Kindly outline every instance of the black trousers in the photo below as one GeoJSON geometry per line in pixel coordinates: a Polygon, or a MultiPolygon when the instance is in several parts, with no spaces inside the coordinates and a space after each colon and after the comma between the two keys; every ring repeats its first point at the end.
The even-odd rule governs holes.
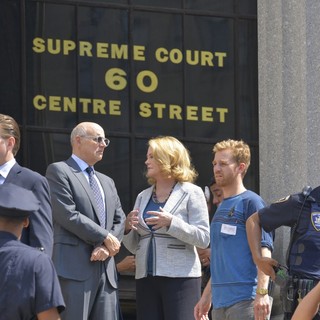
{"type": "Polygon", "coordinates": [[[148,276],[148,277],[136,280],[136,294],[137,316],[137,320],[194,320],[193,311],[194,307],[199,300],[201,295],[201,278],[174,278],[154,276],[148,276]]]}
{"type": "MultiPolygon", "coordinates": [[[[284,313],[284,320],[291,320],[291,319],[293,315],[293,313],[284,313]]],[[[313,319],[314,320],[320,320],[320,316],[319,311],[313,319]]]]}
{"type": "MultiPolygon", "coordinates": [[[[294,312],[298,305],[298,298],[303,298],[315,287],[319,280],[305,279],[297,277],[299,276],[294,276],[289,279],[287,287],[281,289],[281,295],[283,304],[284,314],[284,320],[291,320],[292,316],[293,316],[294,312]],[[290,300],[287,298],[290,297],[290,300]],[[289,306],[286,308],[287,305],[289,306]],[[288,303],[289,300],[289,304],[286,303],[288,303]]],[[[319,311],[313,319],[314,320],[320,320],[320,315],[319,311]]]]}

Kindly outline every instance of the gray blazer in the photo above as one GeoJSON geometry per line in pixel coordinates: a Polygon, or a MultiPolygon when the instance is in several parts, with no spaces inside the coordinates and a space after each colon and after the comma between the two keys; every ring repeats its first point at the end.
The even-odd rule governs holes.
{"type": "Polygon", "coordinates": [[[169,228],[164,227],[152,232],[150,230],[143,219],[143,213],[147,205],[152,194],[153,186],[141,192],[137,197],[134,208],[139,210],[139,222],[137,231],[131,230],[124,238],[123,242],[127,249],[136,255],[136,280],[147,276],[147,270],[148,248],[151,243],[153,246],[153,271],[155,276],[178,277],[201,277],[201,266],[197,252],[195,247],[206,248],[209,244],[210,239],[209,230],[209,220],[207,204],[202,189],[194,184],[185,182],[186,183],[177,183],[163,209],[172,214],[172,221],[169,228]]]}
{"type": "Polygon", "coordinates": [[[57,271],[58,275],[64,278],[82,281],[88,279],[93,273],[95,268],[99,267],[98,263],[104,263],[106,272],[110,283],[114,288],[117,288],[117,278],[114,259],[113,257],[109,258],[104,262],[91,262],[90,257],[94,247],[102,244],[109,231],[121,241],[123,237],[125,216],[113,180],[107,176],[98,172],[95,172],[101,184],[105,194],[106,212],[106,229],[102,228],[99,224],[94,198],[88,182],[75,161],[71,157],[66,161],[54,163],[48,166],[46,174],[50,187],[51,192],[54,226],[54,240],[53,261],[57,271]]]}

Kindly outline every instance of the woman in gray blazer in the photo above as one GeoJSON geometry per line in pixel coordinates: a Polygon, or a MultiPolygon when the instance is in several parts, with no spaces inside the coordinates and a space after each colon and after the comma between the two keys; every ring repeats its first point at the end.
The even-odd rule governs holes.
{"type": "Polygon", "coordinates": [[[128,250],[136,255],[136,286],[137,320],[193,320],[193,308],[199,299],[201,292],[201,266],[196,247],[205,248],[209,245],[209,223],[207,206],[204,194],[201,188],[193,184],[197,174],[191,163],[189,153],[180,141],[173,137],[167,136],[154,138],[149,141],[146,163],[148,183],[152,186],[141,192],[137,197],[134,208],[128,215],[126,221],[124,243],[128,250]]]}

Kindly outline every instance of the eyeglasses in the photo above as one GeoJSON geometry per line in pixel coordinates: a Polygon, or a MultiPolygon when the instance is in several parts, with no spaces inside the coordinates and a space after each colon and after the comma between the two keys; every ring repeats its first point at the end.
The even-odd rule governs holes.
{"type": "Polygon", "coordinates": [[[100,136],[81,136],[81,137],[90,139],[100,144],[103,143],[106,145],[107,148],[110,143],[110,140],[106,138],[104,138],[100,136]]]}

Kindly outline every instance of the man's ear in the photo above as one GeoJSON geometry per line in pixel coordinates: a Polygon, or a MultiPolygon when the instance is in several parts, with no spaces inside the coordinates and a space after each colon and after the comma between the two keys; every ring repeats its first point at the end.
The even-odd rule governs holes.
{"type": "Polygon", "coordinates": [[[23,228],[27,228],[29,225],[29,218],[28,217],[24,219],[23,224],[23,228]]]}
{"type": "Polygon", "coordinates": [[[11,136],[12,137],[7,138],[7,147],[11,149],[9,150],[13,150],[13,149],[15,145],[15,138],[11,136]]]}
{"type": "Polygon", "coordinates": [[[75,136],[74,141],[75,143],[79,145],[80,143],[81,145],[81,137],[79,136],[75,136]]]}
{"type": "Polygon", "coordinates": [[[238,166],[239,173],[243,176],[245,173],[247,168],[245,163],[240,163],[238,166]]]}

